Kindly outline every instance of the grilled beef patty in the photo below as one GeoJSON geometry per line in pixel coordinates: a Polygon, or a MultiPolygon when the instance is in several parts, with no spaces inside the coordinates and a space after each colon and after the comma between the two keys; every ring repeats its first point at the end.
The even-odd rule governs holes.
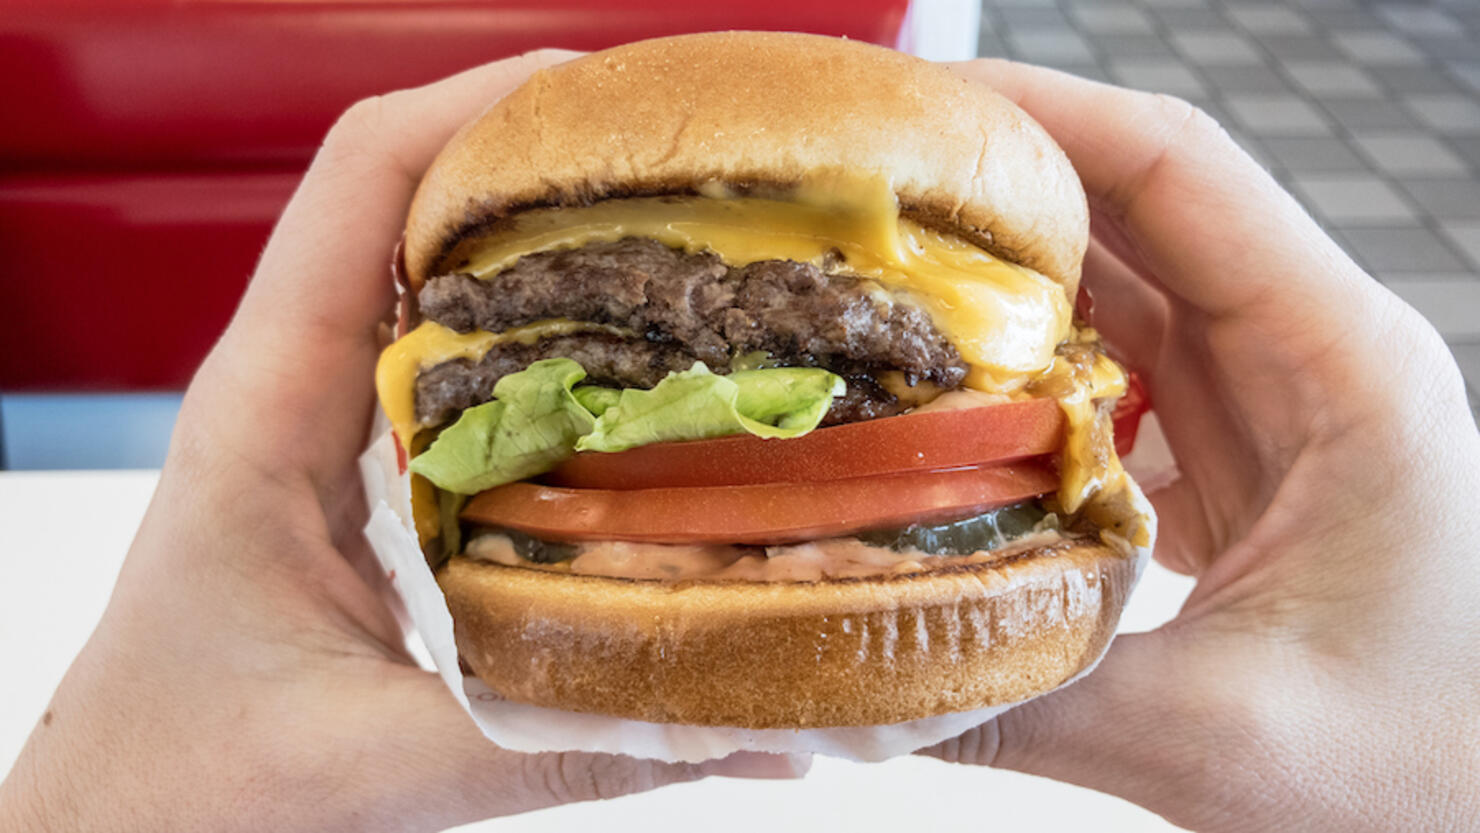
{"type": "Polygon", "coordinates": [[[848,379],[848,394],[836,401],[825,422],[831,424],[892,415],[904,408],[873,380],[878,373],[900,370],[908,380],[924,379],[946,390],[960,385],[967,365],[921,309],[880,292],[874,284],[843,275],[828,274],[813,264],[776,260],[730,268],[712,254],[685,254],[648,239],[630,239],[526,256],[489,281],[458,273],[434,277],[421,289],[418,299],[423,316],[462,333],[477,329],[498,332],[544,319],[558,318],[612,325],[641,334],[631,340],[604,333],[572,334],[534,343],[497,345],[478,363],[458,359],[425,371],[417,381],[417,415],[428,424],[441,424],[464,408],[489,400],[496,380],[541,358],[564,356],[583,364],[593,382],[649,388],[669,372],[703,361],[715,372],[727,372],[733,355],[764,350],[780,365],[824,367],[848,379]]]}

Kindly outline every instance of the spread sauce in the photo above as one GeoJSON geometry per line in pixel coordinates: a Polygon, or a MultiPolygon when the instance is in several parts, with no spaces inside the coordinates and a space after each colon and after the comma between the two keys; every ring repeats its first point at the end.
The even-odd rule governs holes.
{"type": "Polygon", "coordinates": [[[535,563],[520,557],[509,537],[493,531],[472,538],[464,552],[467,557],[499,564],[575,574],[666,581],[701,580],[733,580],[763,582],[798,582],[927,572],[949,566],[997,561],[1016,551],[1063,542],[1061,533],[1048,529],[1018,538],[1005,548],[966,555],[937,555],[872,546],[852,538],[836,538],[793,545],[762,548],[715,545],[658,545],[611,541],[580,544],[574,558],[556,563],[535,563]]]}

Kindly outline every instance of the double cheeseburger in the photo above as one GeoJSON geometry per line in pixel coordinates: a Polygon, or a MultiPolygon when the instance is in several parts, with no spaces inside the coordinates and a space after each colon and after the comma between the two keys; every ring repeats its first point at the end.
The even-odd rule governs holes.
{"type": "Polygon", "coordinates": [[[447,599],[465,668],[510,701],[646,721],[760,729],[875,726],[1019,701],[1055,688],[1088,667],[1107,647],[1155,522],[1117,459],[1110,414],[1127,381],[1073,311],[1087,235],[1086,199],[1066,157],[1039,126],[1000,95],[930,63],[862,43],[793,34],[719,33],[646,41],[593,54],[538,73],[456,134],[425,175],[410,211],[402,256],[402,336],[385,350],[377,370],[380,401],[409,460],[417,535],[447,599]]]}

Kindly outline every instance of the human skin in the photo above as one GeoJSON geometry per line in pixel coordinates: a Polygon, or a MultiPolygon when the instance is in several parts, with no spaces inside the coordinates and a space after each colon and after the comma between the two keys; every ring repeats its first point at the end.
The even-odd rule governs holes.
{"type": "Polygon", "coordinates": [[[416,182],[455,129],[540,67],[568,55],[545,51],[479,68],[427,87],[357,103],[331,130],[270,240],[232,323],[189,385],[159,482],[99,626],[72,665],[0,791],[0,830],[170,831],[426,830],[573,801],[615,796],[711,775],[794,778],[805,772],[806,758],[745,754],[702,764],[669,764],[592,754],[517,755],[488,743],[435,675],[419,669],[405,652],[401,628],[383,600],[384,580],[360,532],[366,513],[355,462],[366,443],[374,405],[373,370],[394,298],[388,268],[416,182]]]}
{"type": "Polygon", "coordinates": [[[1094,674],[1062,691],[1032,702],[925,754],[1039,774],[1121,796],[1190,829],[1211,831],[1326,830],[1455,830],[1480,828],[1480,647],[1480,442],[1456,364],[1437,333],[1419,314],[1362,272],[1216,123],[1181,100],[1123,90],[1002,61],[974,61],[955,68],[1002,91],[1043,124],[1066,150],[1090,194],[1093,240],[1084,279],[1094,297],[1093,324],[1145,380],[1182,477],[1150,497],[1160,516],[1157,560],[1198,580],[1179,616],[1156,632],[1119,638],[1094,674]]]}

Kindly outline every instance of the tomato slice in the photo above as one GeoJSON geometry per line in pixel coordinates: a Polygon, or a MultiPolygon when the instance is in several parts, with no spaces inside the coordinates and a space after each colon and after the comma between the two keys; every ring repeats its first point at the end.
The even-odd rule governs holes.
{"type": "Polygon", "coordinates": [[[1001,466],[975,467],[818,482],[630,490],[566,489],[519,481],[475,495],[461,514],[462,520],[512,529],[547,540],[617,540],[657,543],[706,543],[775,544],[850,534],[865,530],[952,520],[1035,497],[1056,489],[1060,480],[1046,459],[1001,466]]]}
{"type": "Polygon", "coordinates": [[[763,439],[747,434],[708,440],[648,445],[617,453],[588,452],[574,456],[541,479],[550,485],[603,489],[641,489],[811,482],[1008,462],[1052,452],[1061,446],[1065,420],[1061,409],[1053,399],[1036,399],[983,407],[903,415],[815,430],[796,439],[763,439]]]}

